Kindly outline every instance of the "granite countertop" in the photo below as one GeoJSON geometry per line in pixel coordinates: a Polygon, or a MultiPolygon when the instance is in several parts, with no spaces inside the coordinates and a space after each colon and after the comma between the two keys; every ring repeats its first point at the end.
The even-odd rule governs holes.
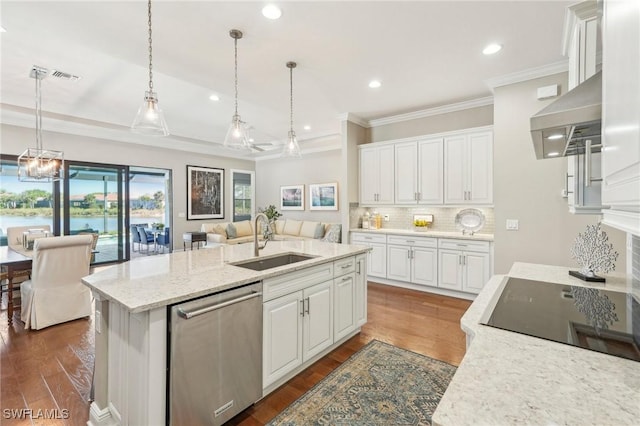
{"type": "Polygon", "coordinates": [[[461,363],[433,416],[433,425],[523,425],[527,424],[566,425],[636,425],[640,418],[640,362],[478,324],[486,311],[491,310],[502,289],[503,283],[508,276],[564,284],[602,288],[613,291],[631,292],[631,284],[623,275],[608,276],[606,284],[584,282],[567,274],[570,268],[522,263],[515,263],[508,275],[496,275],[489,281],[462,318],[461,325],[471,342],[461,363]]]}
{"type": "Polygon", "coordinates": [[[140,258],[113,266],[85,277],[81,281],[105,299],[119,303],[133,313],[145,311],[221,291],[256,281],[366,252],[371,249],[363,246],[327,243],[314,240],[297,240],[293,241],[269,241],[265,249],[260,251],[260,257],[292,252],[317,256],[312,259],[263,271],[257,271],[228,264],[253,258],[253,244],[228,245],[212,248],[177,252],[140,258]]]}
{"type": "Polygon", "coordinates": [[[349,232],[380,234],[407,235],[415,237],[448,238],[459,239],[464,239],[484,241],[494,241],[494,234],[476,233],[472,235],[467,234],[463,235],[461,231],[457,232],[449,232],[428,230],[426,231],[417,231],[412,229],[392,228],[369,229],[361,228],[352,228],[349,232]]]}

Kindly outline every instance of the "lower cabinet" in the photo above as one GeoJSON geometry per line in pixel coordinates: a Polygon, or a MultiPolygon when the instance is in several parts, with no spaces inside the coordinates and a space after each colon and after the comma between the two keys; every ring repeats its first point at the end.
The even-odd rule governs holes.
{"type": "Polygon", "coordinates": [[[387,237],[387,278],[392,279],[426,285],[433,286],[437,286],[437,239],[433,238],[415,237],[408,237],[391,235],[387,237]]]}
{"type": "Polygon", "coordinates": [[[387,235],[376,235],[365,233],[351,233],[351,243],[354,244],[364,245],[370,247],[371,251],[368,252],[367,273],[368,276],[383,278],[387,278],[387,235]]]}
{"type": "Polygon", "coordinates": [[[308,361],[328,350],[341,339],[356,331],[366,320],[366,256],[362,254],[335,261],[331,266],[331,276],[326,276],[326,267],[314,267],[282,276],[272,282],[268,279],[263,281],[263,292],[267,295],[263,305],[263,389],[285,377],[308,361]],[[282,296],[283,289],[296,290],[282,296]]]}
{"type": "Polygon", "coordinates": [[[442,239],[439,240],[438,259],[438,276],[439,274],[438,286],[443,288],[473,293],[479,293],[482,289],[484,285],[490,278],[491,271],[490,254],[490,247],[488,242],[478,241],[466,241],[442,239]]]}

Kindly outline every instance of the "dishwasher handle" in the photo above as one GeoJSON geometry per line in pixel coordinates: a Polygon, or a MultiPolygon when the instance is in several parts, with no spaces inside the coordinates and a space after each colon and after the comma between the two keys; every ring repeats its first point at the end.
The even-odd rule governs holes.
{"type": "Polygon", "coordinates": [[[216,310],[223,308],[230,305],[254,298],[262,296],[262,292],[255,292],[255,291],[250,294],[244,296],[220,303],[204,307],[190,311],[185,310],[182,308],[178,308],[177,312],[179,316],[185,319],[190,319],[197,316],[216,310]]]}

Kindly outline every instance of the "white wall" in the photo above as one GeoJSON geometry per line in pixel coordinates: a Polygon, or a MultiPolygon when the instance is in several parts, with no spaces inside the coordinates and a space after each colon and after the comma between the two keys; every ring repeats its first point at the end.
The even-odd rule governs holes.
{"type": "Polygon", "coordinates": [[[349,207],[338,204],[338,211],[323,211],[309,210],[309,184],[338,182],[338,198],[342,199],[341,192],[346,189],[342,187],[341,178],[342,174],[341,169],[342,162],[340,149],[322,152],[306,153],[299,159],[275,159],[263,160],[256,162],[256,207],[263,208],[272,204],[283,214],[283,218],[317,221],[325,223],[341,223],[341,210],[349,207]],[[284,210],[280,209],[280,186],[305,185],[305,210],[301,211],[284,210]]]}
{"type": "MultiPolygon", "coordinates": [[[[173,184],[173,246],[182,249],[182,233],[190,231],[199,231],[203,220],[186,220],[186,213],[186,188],[187,184],[186,165],[192,165],[206,167],[221,168],[225,170],[225,220],[230,220],[232,209],[232,201],[230,169],[255,170],[254,160],[241,160],[215,156],[215,146],[211,150],[212,155],[208,155],[165,149],[95,138],[44,131],[43,136],[43,144],[45,148],[64,151],[65,159],[70,160],[123,165],[160,168],[172,170],[173,184]],[[185,217],[178,217],[181,212],[185,217]]],[[[35,146],[35,134],[33,129],[2,124],[0,134],[2,142],[1,154],[20,155],[26,148],[35,146]]]]}
{"type": "MultiPolygon", "coordinates": [[[[530,133],[530,117],[554,100],[538,101],[536,97],[536,88],[556,84],[561,85],[563,93],[566,92],[567,74],[563,73],[496,88],[494,92],[494,173],[495,251],[495,272],[499,274],[508,272],[513,262],[518,261],[565,266],[578,266],[570,255],[570,249],[577,235],[585,231],[586,225],[598,223],[599,215],[574,215],[569,213],[566,199],[561,197],[561,191],[564,187],[567,164],[567,158],[536,160],[530,133]],[[506,219],[518,219],[520,230],[516,231],[506,231],[506,219]]],[[[620,255],[616,264],[616,271],[626,271],[625,234],[612,228],[603,227],[615,249],[620,255]]]]}

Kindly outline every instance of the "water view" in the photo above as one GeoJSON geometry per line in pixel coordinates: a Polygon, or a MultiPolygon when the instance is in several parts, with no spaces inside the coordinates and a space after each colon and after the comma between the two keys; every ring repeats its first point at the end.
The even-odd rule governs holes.
{"type": "MultiPolygon", "coordinates": [[[[92,228],[102,234],[103,233],[113,232],[117,231],[118,222],[116,217],[88,217],[85,216],[81,217],[70,217],[71,230],[92,228]]],[[[0,215],[0,227],[4,230],[9,227],[20,226],[36,226],[46,224],[52,225],[52,216],[10,216],[0,215]]],[[[162,217],[142,216],[140,217],[131,217],[130,224],[149,224],[162,221],[162,217]]]]}

